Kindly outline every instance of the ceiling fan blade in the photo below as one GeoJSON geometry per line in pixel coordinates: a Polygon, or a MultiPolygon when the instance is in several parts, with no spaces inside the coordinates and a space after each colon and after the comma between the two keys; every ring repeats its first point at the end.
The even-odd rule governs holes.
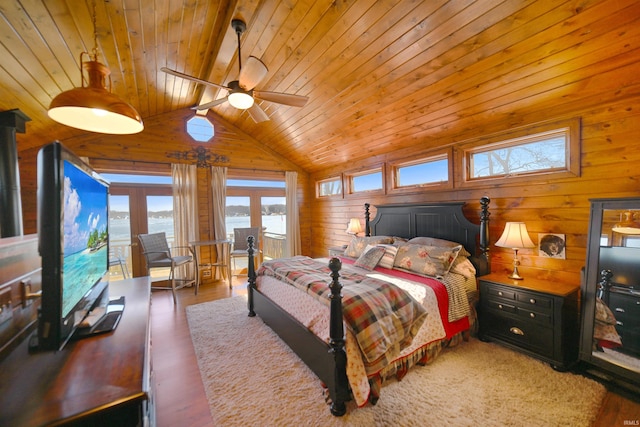
{"type": "Polygon", "coordinates": [[[191,108],[191,109],[196,110],[203,110],[211,108],[221,104],[227,101],[229,97],[223,97],[225,98],[220,98],[203,104],[192,107],[191,108]]]}
{"type": "Polygon", "coordinates": [[[254,103],[247,111],[248,113],[256,123],[264,122],[269,120],[268,116],[264,111],[258,104],[254,103]]]}
{"type": "Polygon", "coordinates": [[[309,98],[305,96],[274,92],[262,91],[255,91],[254,89],[253,93],[254,97],[267,101],[273,102],[286,105],[298,107],[302,107],[305,105],[309,98]]]}
{"type": "Polygon", "coordinates": [[[222,89],[229,90],[229,88],[223,85],[218,84],[197,78],[162,66],[161,70],[169,74],[182,78],[206,85],[217,87],[222,89]]]}
{"type": "Polygon", "coordinates": [[[264,78],[268,72],[268,69],[262,61],[256,57],[250,56],[240,71],[239,82],[240,87],[246,90],[250,90],[256,87],[264,78]]]}

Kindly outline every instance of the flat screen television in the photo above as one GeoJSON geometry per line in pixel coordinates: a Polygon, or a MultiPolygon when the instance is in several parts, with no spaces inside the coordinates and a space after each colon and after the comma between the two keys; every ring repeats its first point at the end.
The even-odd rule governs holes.
{"type": "Polygon", "coordinates": [[[628,247],[601,247],[599,258],[599,270],[610,270],[613,274],[611,281],[614,283],[631,287],[635,289],[640,289],[640,248],[628,247]]]}
{"type": "Polygon", "coordinates": [[[38,246],[42,261],[42,282],[41,305],[38,316],[37,336],[32,339],[31,348],[38,351],[61,350],[94,306],[108,297],[109,242],[108,238],[109,184],[89,166],[57,141],[43,147],[38,154],[37,189],[38,215],[38,246]]]}

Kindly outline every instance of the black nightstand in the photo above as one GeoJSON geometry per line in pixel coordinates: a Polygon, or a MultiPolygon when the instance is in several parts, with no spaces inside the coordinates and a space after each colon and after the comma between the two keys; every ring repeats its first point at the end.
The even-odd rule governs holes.
{"type": "Polygon", "coordinates": [[[334,257],[341,256],[343,255],[346,248],[346,246],[338,246],[336,247],[330,247],[329,250],[329,257],[334,257]]]}
{"type": "Polygon", "coordinates": [[[577,360],[579,339],[579,286],[556,282],[552,280],[542,280],[531,278],[520,280],[509,279],[505,273],[480,276],[479,333],[480,339],[488,341],[492,340],[550,363],[556,370],[566,370],[577,360]]]}

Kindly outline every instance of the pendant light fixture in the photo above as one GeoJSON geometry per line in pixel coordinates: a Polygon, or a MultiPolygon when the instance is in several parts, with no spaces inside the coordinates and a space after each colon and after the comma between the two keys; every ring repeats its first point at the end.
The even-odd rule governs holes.
{"type": "Polygon", "coordinates": [[[94,0],[93,6],[94,47],[92,53],[84,52],[80,53],[80,61],[81,87],[72,89],[61,93],[52,100],[48,112],[49,117],[62,124],[79,129],[94,132],[110,134],[131,134],[141,132],[144,127],[141,117],[133,106],[111,93],[111,79],[109,78],[109,86],[107,90],[106,81],[110,74],[110,69],[98,61],[97,33],[96,20],[96,6],[94,0]],[[83,63],[83,58],[86,54],[89,60],[83,63]],[[87,73],[88,82],[83,72],[83,66],[87,73]]]}
{"type": "Polygon", "coordinates": [[[613,226],[612,230],[618,233],[630,235],[640,235],[640,223],[636,221],[636,213],[631,211],[627,211],[620,214],[620,221],[613,226]]]}

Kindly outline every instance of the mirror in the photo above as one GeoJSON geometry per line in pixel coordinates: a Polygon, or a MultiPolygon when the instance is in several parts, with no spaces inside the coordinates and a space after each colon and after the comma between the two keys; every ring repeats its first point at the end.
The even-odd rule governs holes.
{"type": "Polygon", "coordinates": [[[580,359],[607,372],[622,377],[622,381],[631,381],[633,385],[640,383],[640,199],[600,199],[592,200],[586,272],[583,282],[583,309],[580,359]]]}

